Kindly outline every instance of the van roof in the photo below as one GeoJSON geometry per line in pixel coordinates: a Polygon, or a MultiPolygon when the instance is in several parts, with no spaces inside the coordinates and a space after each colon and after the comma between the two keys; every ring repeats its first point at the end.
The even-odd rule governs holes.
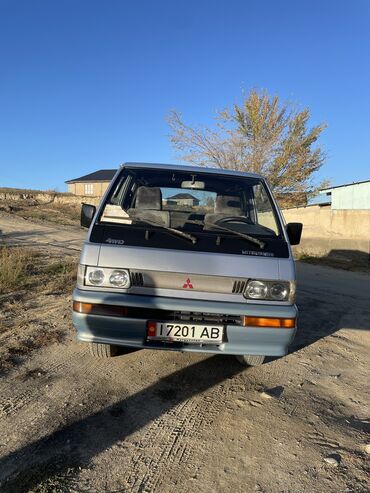
{"type": "Polygon", "coordinates": [[[262,175],[254,173],[249,173],[233,170],[217,168],[206,167],[200,166],[193,166],[182,164],[173,164],[151,163],[130,162],[126,162],[121,165],[121,167],[153,168],[161,169],[181,171],[198,172],[214,174],[231,175],[243,177],[250,177],[263,179],[262,175]]]}

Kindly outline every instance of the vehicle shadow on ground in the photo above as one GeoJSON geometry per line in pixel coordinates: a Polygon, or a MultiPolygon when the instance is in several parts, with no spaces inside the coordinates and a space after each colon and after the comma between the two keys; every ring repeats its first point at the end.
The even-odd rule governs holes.
{"type": "Polygon", "coordinates": [[[213,356],[171,374],[150,386],[126,398],[91,415],[83,417],[74,423],[64,426],[53,433],[14,452],[0,460],[0,489],[2,493],[27,492],[50,477],[63,474],[68,475],[69,469],[88,464],[92,458],[155,420],[176,406],[240,373],[244,369],[233,357],[221,356],[213,356]]]}

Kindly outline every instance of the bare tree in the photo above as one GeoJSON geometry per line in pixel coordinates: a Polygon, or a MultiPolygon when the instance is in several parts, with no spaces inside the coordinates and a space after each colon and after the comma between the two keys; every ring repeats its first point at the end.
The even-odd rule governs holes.
{"type": "Polygon", "coordinates": [[[321,123],[308,129],[310,113],[308,108],[299,111],[290,103],[281,103],[278,96],[270,96],[266,93],[253,90],[244,97],[240,106],[236,104],[231,108],[216,113],[214,128],[202,127],[192,127],[184,123],[180,114],[174,110],[169,114],[168,121],[171,131],[170,140],[180,158],[193,164],[259,173],[266,177],[277,195],[283,194],[293,196],[293,192],[301,196],[312,192],[325,183],[314,183],[313,176],[324,163],[325,156],[321,147],[315,143],[327,125],[321,123]]]}

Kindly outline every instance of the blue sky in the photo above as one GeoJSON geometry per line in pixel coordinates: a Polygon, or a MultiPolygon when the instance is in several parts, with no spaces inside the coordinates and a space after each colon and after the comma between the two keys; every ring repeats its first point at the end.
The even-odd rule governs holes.
{"type": "Polygon", "coordinates": [[[179,110],[190,124],[210,124],[214,111],[240,100],[242,89],[263,88],[312,111],[312,124],[324,121],[329,125],[321,140],[329,157],[318,178],[329,178],[335,184],[370,179],[370,2],[366,0],[343,1],[339,0],[269,0],[187,1],[147,0],[116,1],[42,0],[0,0],[0,186],[9,186],[65,190],[64,181],[101,168],[114,168],[124,161],[174,162],[174,154],[169,144],[166,116],[173,107],[179,110]]]}

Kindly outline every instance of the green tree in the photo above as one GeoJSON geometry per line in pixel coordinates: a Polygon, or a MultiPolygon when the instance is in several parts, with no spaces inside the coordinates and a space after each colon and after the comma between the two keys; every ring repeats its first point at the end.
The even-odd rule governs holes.
{"type": "Polygon", "coordinates": [[[230,169],[261,174],[267,178],[277,197],[290,197],[292,203],[299,201],[308,194],[327,184],[327,182],[318,183],[314,182],[314,175],[324,163],[325,155],[317,140],[326,127],[323,123],[309,127],[310,112],[308,108],[299,111],[291,103],[281,103],[279,96],[271,96],[265,92],[251,90],[249,94],[244,96],[241,104],[216,112],[214,128],[194,127],[185,124],[180,114],[176,110],[170,113],[168,120],[171,131],[170,140],[180,158],[192,164],[230,169]]]}

